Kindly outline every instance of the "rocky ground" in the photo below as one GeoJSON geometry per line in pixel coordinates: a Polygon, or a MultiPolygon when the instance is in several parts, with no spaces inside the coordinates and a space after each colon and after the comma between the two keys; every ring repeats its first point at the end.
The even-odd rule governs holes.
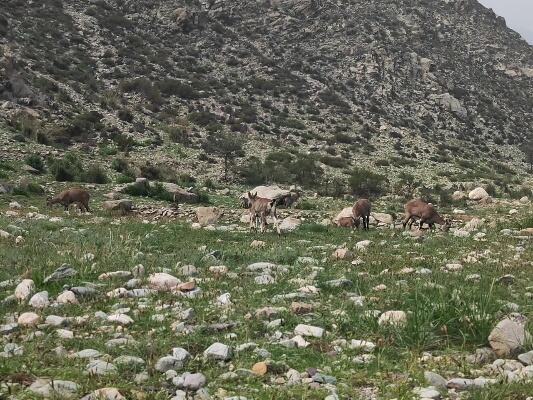
{"type": "Polygon", "coordinates": [[[308,210],[282,210],[284,234],[248,232],[236,199],[243,189],[210,190],[211,208],[181,205],[176,209],[163,202],[135,199],[138,210],[124,216],[101,210],[107,186],[94,188],[91,215],[46,208],[42,197],[7,195],[0,196],[0,296],[1,300],[0,397],[12,399],[55,398],[164,399],[525,399],[533,393],[533,352],[530,321],[533,316],[533,207],[528,200],[459,201],[454,207],[439,210],[454,219],[451,232],[402,232],[397,215],[401,210],[401,200],[384,197],[377,202],[370,232],[354,231],[333,226],[330,221],[351,202],[318,197],[305,199],[308,210]]]}

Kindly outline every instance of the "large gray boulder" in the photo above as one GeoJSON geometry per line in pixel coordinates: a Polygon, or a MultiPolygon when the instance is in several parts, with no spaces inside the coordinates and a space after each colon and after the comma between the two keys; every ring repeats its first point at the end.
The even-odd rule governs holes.
{"type": "MultiPolygon", "coordinates": [[[[173,183],[165,182],[161,182],[162,187],[173,197],[173,201],[177,203],[197,203],[199,200],[199,196],[196,194],[173,183]]],[[[156,185],[156,183],[152,185],[156,185]]]]}
{"type": "Polygon", "coordinates": [[[105,201],[102,203],[102,207],[104,210],[113,211],[119,211],[124,214],[129,212],[133,210],[134,206],[133,207],[133,202],[130,200],[124,199],[121,199],[117,200],[111,200],[105,201]]]}

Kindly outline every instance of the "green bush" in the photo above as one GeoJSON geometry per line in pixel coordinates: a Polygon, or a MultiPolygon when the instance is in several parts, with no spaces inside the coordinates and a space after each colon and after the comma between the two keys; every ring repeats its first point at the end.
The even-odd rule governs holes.
{"type": "Polygon", "coordinates": [[[27,157],[25,161],[27,165],[28,165],[40,172],[44,171],[45,165],[44,160],[37,154],[32,154],[27,157]]]}
{"type": "Polygon", "coordinates": [[[330,166],[334,168],[343,168],[347,166],[348,162],[344,159],[340,157],[324,156],[322,156],[319,161],[326,165],[330,166]]]}
{"type": "Polygon", "coordinates": [[[124,173],[129,171],[130,167],[128,161],[123,158],[114,158],[111,164],[111,168],[116,171],[119,172],[124,173]]]}
{"type": "Polygon", "coordinates": [[[52,159],[49,164],[50,166],[49,170],[55,180],[60,182],[75,181],[81,174],[83,169],[81,163],[76,155],[72,153],[68,153],[61,159],[52,159]]]}
{"type": "Polygon", "coordinates": [[[118,184],[122,184],[134,182],[135,181],[135,177],[123,174],[121,174],[117,177],[116,181],[118,184]]]}
{"type": "Polygon", "coordinates": [[[257,185],[265,183],[264,166],[260,159],[254,156],[249,158],[239,169],[239,173],[246,183],[252,185],[257,185]]]}
{"type": "Polygon", "coordinates": [[[186,128],[185,128],[181,126],[172,126],[167,129],[169,135],[169,139],[173,142],[175,143],[179,143],[185,145],[190,143],[190,138],[186,128]]]}
{"type": "Polygon", "coordinates": [[[356,168],[351,171],[348,181],[349,186],[353,194],[359,196],[378,196],[382,194],[386,191],[387,179],[383,176],[363,168],[356,168]]]}
{"type": "Polygon", "coordinates": [[[101,167],[97,165],[91,166],[85,171],[80,175],[80,181],[86,182],[90,183],[103,184],[108,182],[108,178],[106,173],[101,167]]]}
{"type": "Polygon", "coordinates": [[[206,111],[203,111],[199,112],[193,112],[188,115],[188,118],[191,122],[203,127],[204,127],[212,123],[217,123],[217,120],[216,115],[206,111]]]}
{"type": "Polygon", "coordinates": [[[42,186],[32,182],[22,182],[13,188],[13,194],[16,195],[20,195],[28,197],[32,195],[43,195],[45,192],[42,186]]]}
{"type": "Polygon", "coordinates": [[[165,78],[157,84],[160,91],[164,94],[168,96],[174,95],[187,100],[195,99],[200,97],[197,91],[191,86],[187,84],[171,78],[165,78]]]}

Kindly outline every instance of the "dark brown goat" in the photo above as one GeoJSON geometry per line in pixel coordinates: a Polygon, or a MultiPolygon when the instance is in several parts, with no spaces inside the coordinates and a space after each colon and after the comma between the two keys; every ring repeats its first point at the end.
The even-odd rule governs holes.
{"type": "Polygon", "coordinates": [[[360,220],[361,218],[363,222],[363,230],[369,230],[369,220],[371,212],[371,202],[367,199],[359,199],[354,205],[352,211],[354,222],[356,227],[359,228],[360,220]]]}
{"type": "Polygon", "coordinates": [[[90,212],[89,206],[90,194],[85,190],[78,188],[70,188],[70,189],[63,191],[54,197],[52,198],[48,198],[47,201],[48,206],[51,206],[55,204],[60,204],[64,206],[65,210],[68,210],[71,204],[77,204],[82,212],[90,212]]]}
{"type": "Polygon", "coordinates": [[[448,230],[450,226],[450,222],[441,217],[432,204],[427,203],[420,199],[414,199],[405,204],[405,217],[403,221],[404,230],[407,224],[408,224],[410,230],[416,218],[420,220],[419,225],[419,230],[422,229],[424,223],[428,224],[430,229],[433,229],[435,224],[443,225],[443,230],[448,230]]]}

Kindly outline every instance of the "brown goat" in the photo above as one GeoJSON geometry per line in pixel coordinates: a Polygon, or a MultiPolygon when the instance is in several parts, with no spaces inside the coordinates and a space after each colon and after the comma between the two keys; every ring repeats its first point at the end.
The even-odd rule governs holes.
{"type": "Polygon", "coordinates": [[[448,230],[450,226],[450,221],[441,217],[432,204],[427,203],[420,199],[414,199],[405,204],[405,217],[403,221],[404,230],[407,224],[411,230],[412,225],[416,219],[420,219],[419,226],[419,230],[421,230],[424,223],[428,224],[430,229],[433,229],[435,224],[443,225],[443,230],[448,230]]]}
{"type": "Polygon", "coordinates": [[[249,191],[248,196],[250,207],[249,206],[250,225],[250,229],[257,229],[259,221],[261,225],[261,230],[262,234],[265,231],[267,223],[267,216],[272,216],[274,220],[274,224],[276,228],[278,235],[280,234],[280,231],[277,219],[276,210],[276,200],[266,199],[257,197],[257,193],[253,194],[252,195],[249,191]]]}
{"type": "Polygon", "coordinates": [[[359,228],[360,220],[361,218],[363,222],[363,230],[369,230],[369,220],[371,212],[371,202],[367,199],[359,199],[354,205],[352,211],[354,222],[356,227],[359,228]]]}
{"type": "Polygon", "coordinates": [[[56,196],[52,198],[47,198],[47,205],[51,206],[55,204],[59,204],[63,205],[66,212],[72,203],[77,204],[82,212],[90,212],[89,205],[90,194],[85,190],[78,188],[70,188],[70,189],[63,191],[56,196]]]}

